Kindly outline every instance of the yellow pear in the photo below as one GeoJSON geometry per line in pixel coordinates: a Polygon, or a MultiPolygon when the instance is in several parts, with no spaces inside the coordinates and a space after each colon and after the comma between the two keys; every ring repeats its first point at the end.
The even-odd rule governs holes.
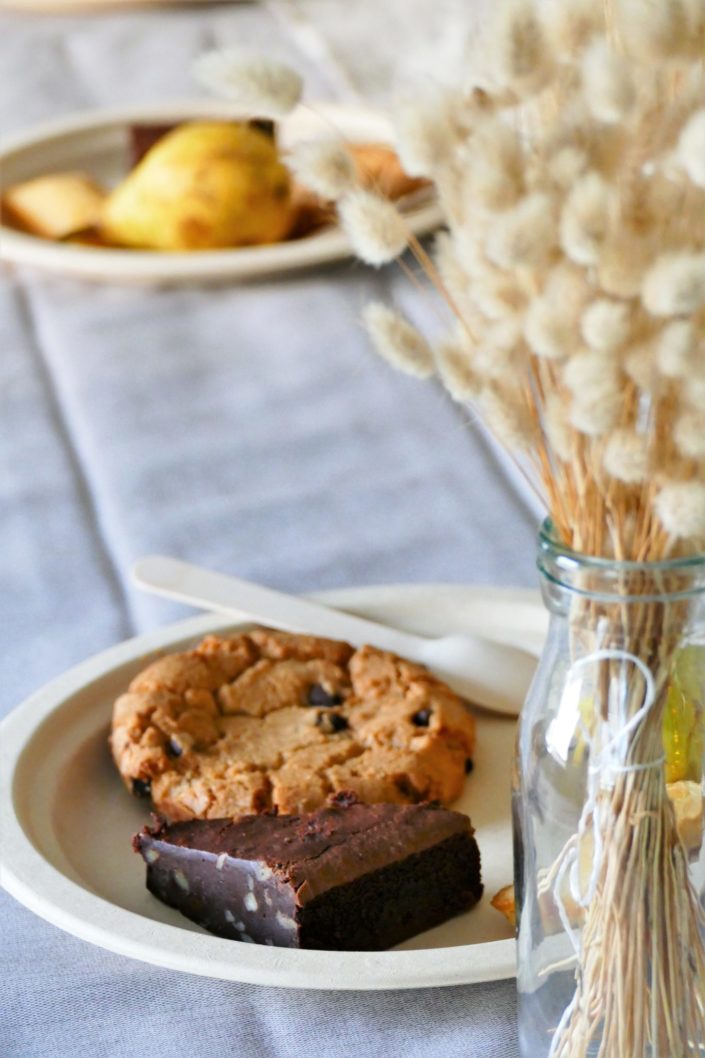
{"type": "Polygon", "coordinates": [[[247,124],[220,122],[195,122],[181,125],[160,139],[106,201],[102,216],[102,231],[110,241],[128,247],[171,251],[200,250],[275,242],[285,237],[291,225],[290,175],[280,160],[273,140],[262,131],[247,124]]]}

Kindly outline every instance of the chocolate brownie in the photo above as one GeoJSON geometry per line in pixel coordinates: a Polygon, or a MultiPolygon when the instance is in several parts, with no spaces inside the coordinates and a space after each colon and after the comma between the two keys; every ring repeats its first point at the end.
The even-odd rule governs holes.
{"type": "Polygon", "coordinates": [[[360,804],[352,795],[340,794],[313,814],[282,816],[268,813],[229,820],[198,820],[145,828],[132,842],[147,864],[147,887],[158,898],[214,934],[236,940],[287,947],[344,950],[382,950],[430,928],[476,904],[482,893],[479,852],[468,817],[435,805],[360,804]]]}
{"type": "Polygon", "coordinates": [[[114,705],[111,745],[114,758],[129,790],[150,798],[158,812],[169,819],[218,818],[273,809],[290,814],[315,809],[336,791],[351,790],[367,802],[453,801],[463,788],[466,761],[474,751],[475,720],[456,694],[422,667],[368,646],[357,650],[342,642],[259,629],[232,637],[208,636],[195,649],[161,658],[140,673],[114,705]]]}

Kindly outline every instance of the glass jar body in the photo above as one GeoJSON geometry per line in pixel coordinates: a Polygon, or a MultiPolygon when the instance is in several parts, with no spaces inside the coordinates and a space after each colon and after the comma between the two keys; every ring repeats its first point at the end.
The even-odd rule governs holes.
{"type": "Polygon", "coordinates": [[[589,560],[560,548],[548,528],[540,536],[539,562],[544,600],[550,612],[549,636],[519,725],[513,783],[520,1045],[523,1058],[703,1058],[705,1054],[705,860],[702,805],[705,750],[705,559],[643,566],[589,560]]]}

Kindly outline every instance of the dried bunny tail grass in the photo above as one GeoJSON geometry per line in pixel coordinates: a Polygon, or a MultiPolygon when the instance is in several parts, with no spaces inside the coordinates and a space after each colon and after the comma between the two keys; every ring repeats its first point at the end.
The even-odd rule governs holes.
{"type": "Polygon", "coordinates": [[[505,209],[517,202],[523,192],[523,177],[524,163],[522,147],[517,132],[505,122],[497,117],[482,122],[473,135],[467,149],[471,156],[464,170],[464,192],[469,196],[471,206],[479,202],[489,210],[505,209]]]}
{"type": "Polygon", "coordinates": [[[668,378],[685,378],[696,365],[698,351],[696,334],[692,321],[684,319],[680,319],[669,322],[665,325],[655,339],[656,363],[661,373],[668,378]]]}
{"type": "Polygon", "coordinates": [[[489,265],[473,275],[470,294],[474,308],[485,318],[492,321],[497,321],[521,315],[526,305],[526,296],[513,274],[507,273],[489,265]]]}
{"type": "Polygon", "coordinates": [[[573,397],[569,417],[570,423],[579,433],[595,438],[602,437],[614,428],[619,418],[620,404],[619,398],[613,393],[609,399],[604,397],[591,397],[586,393],[582,393],[573,397]]]}
{"type": "Polygon", "coordinates": [[[460,140],[460,133],[455,121],[453,96],[445,89],[437,88],[418,98],[398,101],[395,108],[394,124],[396,149],[404,169],[410,176],[431,177],[450,159],[460,140]]]}
{"type": "Polygon", "coordinates": [[[654,499],[654,510],[662,525],[672,539],[701,540],[705,535],[705,483],[695,480],[670,482],[663,485],[654,499]]]}
{"type": "Polygon", "coordinates": [[[590,166],[590,158],[586,151],[574,145],[568,145],[558,149],[547,158],[542,160],[540,168],[541,177],[548,180],[551,186],[564,192],[568,191],[586,173],[590,166]]]}
{"type": "Polygon", "coordinates": [[[443,384],[453,399],[463,404],[476,400],[481,392],[482,384],[473,370],[471,362],[472,354],[466,335],[460,333],[455,336],[449,336],[439,343],[435,351],[436,367],[443,384]]]}
{"type": "Polygon", "coordinates": [[[362,316],[364,325],[377,351],[389,364],[405,373],[421,379],[427,379],[435,373],[435,361],[432,350],[426,340],[406,318],[383,303],[371,302],[365,308],[362,316]]]}
{"type": "Polygon", "coordinates": [[[619,481],[629,485],[641,484],[647,480],[649,469],[649,435],[639,433],[632,429],[624,427],[616,429],[607,439],[603,455],[603,464],[610,476],[619,481]]]}
{"type": "Polygon", "coordinates": [[[634,233],[621,227],[609,235],[600,251],[597,266],[597,278],[600,286],[605,293],[617,298],[631,298],[640,296],[644,276],[653,257],[655,240],[659,236],[653,232],[643,235],[634,233]]]}
{"type": "Polygon", "coordinates": [[[553,56],[547,40],[534,3],[530,0],[505,0],[499,10],[490,55],[493,61],[494,73],[501,85],[512,90],[521,98],[534,94],[546,85],[554,72],[553,56]]]}
{"type": "Polygon", "coordinates": [[[302,183],[324,198],[334,200],[338,199],[355,185],[356,175],[354,162],[350,154],[341,144],[324,140],[299,143],[293,148],[287,159],[288,166],[302,183]]]}
{"type": "Polygon", "coordinates": [[[605,38],[594,40],[583,55],[582,70],[585,96],[590,112],[600,121],[608,123],[617,123],[626,119],[635,105],[636,93],[628,62],[611,47],[605,38]]]}
{"type": "Polygon", "coordinates": [[[692,115],[682,130],[678,140],[677,155],[679,161],[687,173],[692,182],[701,188],[705,188],[705,108],[692,115]]]}
{"type": "Polygon", "coordinates": [[[537,436],[536,422],[523,396],[520,392],[496,385],[491,385],[482,390],[476,402],[480,414],[494,436],[511,450],[519,453],[531,451],[536,444],[537,436]]]}
{"type": "Polygon", "coordinates": [[[692,314],[705,302],[705,253],[697,253],[684,251],[665,254],[658,258],[646,273],[642,287],[642,300],[646,309],[654,316],[675,316],[692,314]]]}
{"type": "Polygon", "coordinates": [[[614,351],[625,343],[629,335],[631,322],[630,307],[627,303],[601,298],[594,301],[586,308],[581,320],[581,333],[587,345],[593,350],[606,353],[614,351]]]}
{"type": "Polygon", "coordinates": [[[571,427],[567,404],[563,395],[555,392],[551,392],[546,396],[543,425],[545,434],[551,450],[557,458],[564,462],[569,462],[573,455],[573,444],[574,432],[571,427]]]}
{"type": "Polygon", "coordinates": [[[658,396],[663,388],[663,380],[658,368],[656,353],[653,344],[647,341],[642,343],[637,343],[628,350],[624,358],[623,367],[625,373],[643,393],[653,396],[658,396]]]}
{"type": "Polygon", "coordinates": [[[583,272],[570,263],[562,262],[552,268],[548,274],[542,295],[532,300],[525,317],[524,334],[531,351],[540,358],[562,360],[574,352],[581,317],[590,294],[583,272]]]}
{"type": "Polygon", "coordinates": [[[591,0],[545,0],[542,6],[543,24],[547,38],[557,54],[563,57],[572,57],[574,53],[580,50],[598,33],[604,30],[604,14],[603,5],[591,0]]]}
{"type": "Polygon", "coordinates": [[[528,345],[535,356],[545,359],[558,360],[566,358],[570,353],[575,341],[574,321],[568,319],[562,314],[560,306],[553,303],[550,298],[536,298],[530,305],[526,316],[524,333],[528,345]]]}
{"type": "Polygon", "coordinates": [[[690,49],[690,25],[685,3],[680,0],[618,0],[615,4],[616,23],[624,46],[628,54],[641,61],[648,63],[658,60],[671,59],[687,54],[690,49]]]}
{"type": "Polygon", "coordinates": [[[684,402],[694,409],[705,413],[705,376],[701,376],[690,379],[682,385],[682,398],[684,402]]]}
{"type": "Polygon", "coordinates": [[[508,270],[519,268],[536,268],[546,264],[556,245],[556,224],[554,204],[550,196],[537,192],[521,200],[516,206],[493,219],[488,231],[485,247],[489,260],[501,268],[508,270]]]}
{"type": "Polygon", "coordinates": [[[358,188],[346,193],[338,202],[338,212],[342,226],[352,244],[355,253],[366,263],[378,267],[395,259],[407,248],[409,238],[407,228],[401,214],[389,200],[372,192],[358,188]]]}
{"type": "Polygon", "coordinates": [[[705,0],[683,0],[689,25],[689,33],[690,53],[694,58],[702,60],[703,55],[705,55],[705,0]]]}
{"type": "Polygon", "coordinates": [[[602,354],[591,351],[582,351],[568,361],[563,370],[563,380],[572,396],[570,411],[570,423],[581,433],[594,437],[602,436],[614,428],[617,422],[621,408],[622,396],[617,365],[602,354]]]}
{"type": "Polygon", "coordinates": [[[261,56],[248,55],[236,49],[223,49],[205,53],[194,61],[192,69],[195,79],[208,90],[233,102],[247,115],[273,119],[279,119],[290,113],[300,101],[303,87],[302,79],[297,72],[286,66],[261,56]]]}
{"type": "Polygon", "coordinates": [[[508,318],[488,324],[476,344],[473,357],[473,367],[477,375],[484,380],[498,380],[505,377],[515,367],[515,375],[521,371],[519,356],[522,344],[521,322],[516,318],[508,318]]]}
{"type": "Polygon", "coordinates": [[[699,459],[705,457],[705,412],[693,410],[684,410],[676,420],[673,430],[673,434],[676,445],[681,454],[687,458],[699,459]]]}
{"type": "Polygon", "coordinates": [[[586,266],[593,265],[599,261],[600,253],[609,233],[614,203],[613,189],[598,172],[591,171],[581,178],[574,187],[565,201],[560,220],[560,233],[561,245],[568,258],[578,264],[586,266]]]}
{"type": "Polygon", "coordinates": [[[459,258],[457,242],[446,232],[441,232],[434,241],[433,255],[436,267],[443,282],[453,300],[463,300],[467,295],[470,282],[468,272],[459,258]]]}

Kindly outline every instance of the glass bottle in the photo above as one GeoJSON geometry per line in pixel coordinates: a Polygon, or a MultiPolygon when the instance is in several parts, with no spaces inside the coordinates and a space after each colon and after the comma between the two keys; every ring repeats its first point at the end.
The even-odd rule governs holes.
{"type": "Polygon", "coordinates": [[[538,560],[543,598],[551,617],[546,645],[519,724],[513,783],[520,1045],[522,1058],[703,1058],[705,1054],[705,852],[703,848],[703,782],[705,711],[705,555],[656,563],[623,563],[580,555],[559,544],[548,521],[539,534],[538,560]]]}

